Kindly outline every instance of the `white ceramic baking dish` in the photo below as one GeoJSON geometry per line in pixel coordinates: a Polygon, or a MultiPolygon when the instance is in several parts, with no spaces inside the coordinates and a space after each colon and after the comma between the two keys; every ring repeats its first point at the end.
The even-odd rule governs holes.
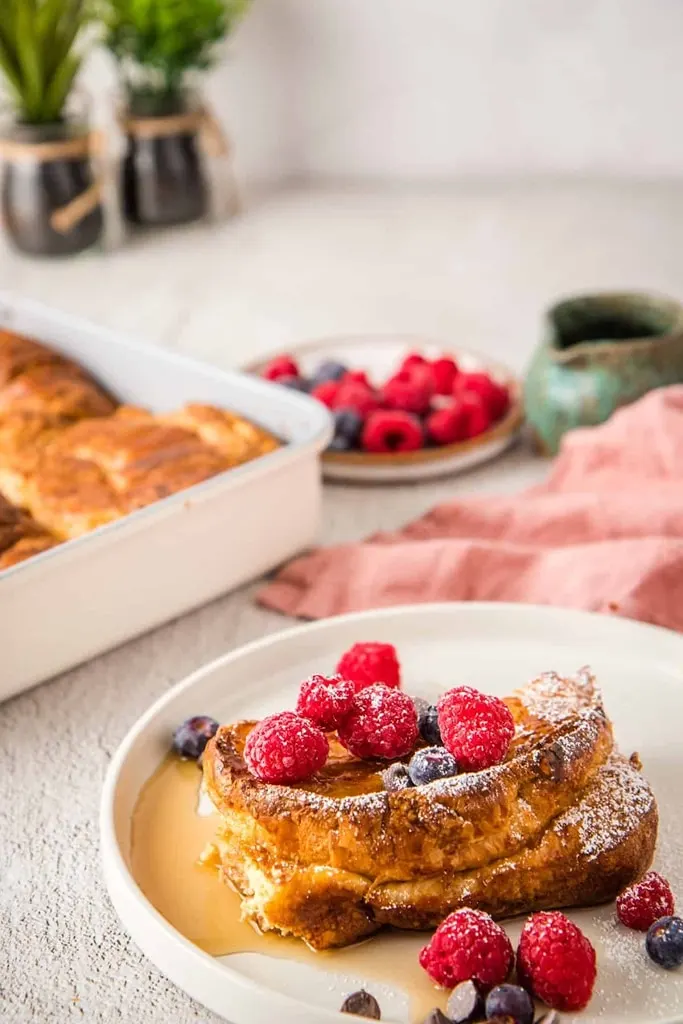
{"type": "Polygon", "coordinates": [[[319,522],[321,499],[320,454],[332,433],[329,415],[322,405],[301,395],[242,374],[222,371],[155,347],[140,344],[66,315],[0,294],[0,325],[47,343],[83,365],[120,400],[163,412],[194,400],[233,409],[272,431],[287,442],[281,449],[170,497],[0,573],[0,701],[130,639],[256,577],[307,546],[314,539],[319,522]]]}

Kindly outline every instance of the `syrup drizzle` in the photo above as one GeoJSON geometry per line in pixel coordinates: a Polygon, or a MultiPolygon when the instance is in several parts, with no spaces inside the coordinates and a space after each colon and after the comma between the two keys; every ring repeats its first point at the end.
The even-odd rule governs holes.
{"type": "MultiPolygon", "coordinates": [[[[201,774],[195,763],[168,756],[142,789],[133,815],[131,853],[132,873],[145,896],[173,927],[204,951],[216,957],[247,953],[306,964],[321,974],[324,987],[340,993],[331,1009],[339,1007],[344,997],[363,983],[371,992],[373,984],[407,995],[410,1022],[421,1022],[436,1005],[444,1010],[448,993],[435,988],[419,966],[417,956],[428,936],[389,930],[362,943],[339,950],[315,952],[299,940],[260,933],[240,917],[240,897],[219,879],[215,866],[199,859],[214,837],[218,820],[217,813],[206,814],[206,805],[199,807],[201,774]],[[337,975],[341,985],[329,984],[337,975]]],[[[381,993],[374,991],[378,999],[382,1005],[381,993]]]]}

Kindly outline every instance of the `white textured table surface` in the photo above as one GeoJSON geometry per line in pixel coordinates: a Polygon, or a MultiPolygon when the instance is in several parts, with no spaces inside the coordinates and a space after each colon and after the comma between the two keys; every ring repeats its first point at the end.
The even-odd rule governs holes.
{"type": "MultiPolygon", "coordinates": [[[[491,352],[521,370],[539,335],[539,312],[560,293],[586,289],[641,286],[683,297],[683,186],[527,184],[410,195],[331,190],[287,193],[263,202],[238,221],[216,228],[194,228],[139,242],[117,252],[56,264],[30,263],[0,251],[0,286],[218,363],[234,365],[268,349],[319,334],[371,330],[416,331],[491,352]]],[[[109,757],[134,719],[171,684],[219,653],[285,625],[283,619],[255,607],[248,587],[0,707],[0,1021],[51,1024],[82,1018],[89,1021],[186,1024],[217,1019],[164,980],[127,939],[111,910],[100,878],[97,829],[98,792],[109,757]]],[[[326,490],[323,540],[342,540],[398,525],[449,495],[514,489],[541,478],[545,465],[519,451],[461,478],[380,490],[334,487],[326,490]]]]}

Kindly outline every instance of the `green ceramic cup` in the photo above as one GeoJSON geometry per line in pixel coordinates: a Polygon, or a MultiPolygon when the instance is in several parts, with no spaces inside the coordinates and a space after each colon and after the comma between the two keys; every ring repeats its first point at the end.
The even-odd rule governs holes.
{"type": "Polygon", "coordinates": [[[620,406],[630,403],[654,388],[683,382],[683,306],[675,301],[649,294],[628,292],[587,295],[567,299],[553,306],[546,314],[543,339],[535,353],[525,380],[524,393],[526,418],[539,449],[548,454],[556,454],[564,433],[576,427],[601,424],[620,406]]]}

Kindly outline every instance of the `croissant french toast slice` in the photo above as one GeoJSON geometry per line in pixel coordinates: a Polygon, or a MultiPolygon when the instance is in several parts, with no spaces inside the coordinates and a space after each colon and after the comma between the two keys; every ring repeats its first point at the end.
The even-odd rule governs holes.
{"type": "Polygon", "coordinates": [[[370,889],[363,897],[372,909],[374,920],[382,924],[411,929],[431,928],[455,908],[466,906],[484,911],[499,919],[533,911],[578,906],[589,906],[609,901],[646,870],[651,861],[658,828],[657,807],[646,781],[630,761],[614,753],[601,767],[576,804],[553,819],[539,841],[471,872],[444,873],[430,878],[380,885],[370,889]]]}
{"type": "Polygon", "coordinates": [[[457,906],[479,906],[501,917],[549,906],[585,905],[609,899],[646,869],[652,858],[657,832],[657,805],[636,764],[625,760],[614,750],[612,731],[591,673],[583,669],[574,679],[544,674],[507,700],[517,728],[507,761],[492,768],[393,793],[382,790],[381,764],[359,761],[334,744],[327,764],[311,782],[295,787],[266,785],[250,775],[242,758],[243,743],[254,722],[222,727],[204,753],[204,784],[221,817],[217,843],[223,875],[244,895],[243,912],[263,928],[300,936],[315,948],[346,944],[386,924],[409,928],[432,927],[457,906]]]}

